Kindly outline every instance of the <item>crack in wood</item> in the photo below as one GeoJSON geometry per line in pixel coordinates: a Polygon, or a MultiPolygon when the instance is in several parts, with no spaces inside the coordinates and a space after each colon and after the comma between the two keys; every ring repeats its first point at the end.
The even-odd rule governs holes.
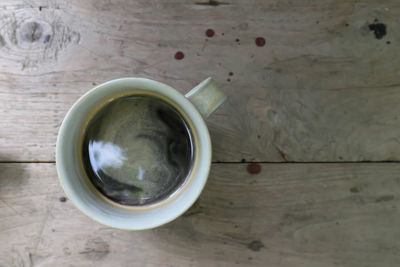
{"type": "Polygon", "coordinates": [[[280,149],[280,148],[275,145],[274,146],[282,158],[285,162],[289,162],[289,158],[287,154],[280,149]]]}
{"type": "Polygon", "coordinates": [[[195,4],[197,5],[212,6],[226,5],[230,5],[230,3],[219,2],[219,1],[214,0],[210,0],[207,2],[196,2],[195,4]]]}

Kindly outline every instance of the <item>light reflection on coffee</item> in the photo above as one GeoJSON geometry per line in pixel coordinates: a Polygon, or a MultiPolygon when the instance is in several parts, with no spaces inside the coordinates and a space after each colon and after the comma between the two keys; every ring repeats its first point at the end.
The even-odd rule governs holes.
{"type": "Polygon", "coordinates": [[[92,164],[93,171],[97,174],[99,170],[109,167],[118,168],[122,166],[124,161],[128,159],[124,155],[123,149],[116,145],[110,142],[105,142],[101,141],[91,140],[89,143],[89,157],[92,164]]]}
{"type": "Polygon", "coordinates": [[[191,132],[184,119],[176,109],[166,102],[155,97],[143,95],[122,97],[112,100],[99,110],[90,120],[85,130],[82,153],[85,171],[92,184],[106,197],[120,204],[127,205],[144,205],[153,203],[166,198],[178,189],[184,182],[190,173],[193,159],[193,148],[191,132]]]}

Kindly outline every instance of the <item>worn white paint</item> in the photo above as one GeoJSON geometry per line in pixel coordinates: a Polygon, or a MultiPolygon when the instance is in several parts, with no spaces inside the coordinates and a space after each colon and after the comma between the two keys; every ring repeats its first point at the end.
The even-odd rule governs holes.
{"type": "Polygon", "coordinates": [[[214,164],[206,187],[198,202],[185,215],[162,227],[147,231],[129,232],[112,229],[96,223],[79,212],[70,200],[61,203],[59,198],[65,196],[58,182],[54,164],[0,164],[0,238],[2,242],[0,249],[0,266],[9,266],[172,266],[347,266],[394,266],[400,261],[399,216],[400,193],[399,164],[374,164],[262,164],[260,174],[251,175],[247,173],[246,164],[214,164]]]}
{"type": "Polygon", "coordinates": [[[400,125],[398,105],[400,101],[396,43],[400,40],[400,33],[396,30],[396,22],[400,9],[396,1],[314,1],[302,0],[294,2],[277,0],[253,1],[239,0],[216,6],[194,4],[198,0],[152,1],[101,0],[95,1],[18,1],[1,1],[0,96],[0,128],[1,160],[53,160],[57,131],[66,112],[77,99],[96,84],[120,77],[145,77],[165,83],[185,93],[206,77],[212,76],[228,97],[227,102],[208,119],[212,139],[214,161],[239,161],[243,159],[261,161],[321,161],[400,160],[400,155],[400,125]],[[376,39],[367,26],[376,19],[387,25],[387,35],[381,40],[376,39]],[[32,29],[22,36],[13,36],[14,29],[25,29],[27,17],[42,26],[42,36],[36,29],[32,40],[32,29]],[[256,47],[254,39],[260,35],[266,39],[265,47],[256,47]],[[215,30],[215,36],[207,39],[205,32],[209,27],[215,30]],[[175,60],[174,55],[178,51],[185,52],[184,60],[175,60]],[[52,35],[46,43],[47,35],[52,35]]]}

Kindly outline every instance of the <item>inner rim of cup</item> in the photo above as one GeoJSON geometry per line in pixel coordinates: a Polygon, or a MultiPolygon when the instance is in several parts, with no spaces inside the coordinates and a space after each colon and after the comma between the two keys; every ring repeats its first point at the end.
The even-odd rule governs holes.
{"type": "Polygon", "coordinates": [[[153,208],[157,206],[163,205],[175,198],[184,190],[194,177],[199,164],[199,141],[198,134],[195,129],[193,121],[189,117],[179,105],[171,99],[161,94],[150,91],[134,88],[130,90],[122,92],[118,92],[104,96],[105,97],[95,104],[87,115],[84,118],[78,133],[78,139],[76,143],[77,149],[77,163],[79,166],[85,181],[89,187],[96,195],[109,204],[121,208],[131,210],[139,210],[153,208]],[[90,180],[84,168],[81,150],[82,149],[85,130],[93,116],[106,105],[111,101],[124,97],[130,96],[134,96],[137,95],[144,95],[154,97],[163,101],[164,101],[172,106],[183,116],[185,121],[190,129],[191,133],[191,137],[193,140],[193,162],[189,172],[183,183],[170,194],[166,197],[151,203],[140,205],[123,205],[108,198],[97,189],[90,180]]]}

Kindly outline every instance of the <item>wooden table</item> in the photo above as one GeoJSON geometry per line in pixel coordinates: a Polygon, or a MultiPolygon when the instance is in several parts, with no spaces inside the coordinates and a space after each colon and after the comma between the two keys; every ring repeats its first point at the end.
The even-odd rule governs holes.
{"type": "Polygon", "coordinates": [[[0,7],[0,266],[334,266],[400,266],[400,89],[399,26],[400,6],[396,0],[319,0],[217,0],[130,0],[2,0],[0,7]],[[93,222],[78,211],[66,197],[59,184],[55,168],[55,143],[59,126],[66,112],[77,99],[95,85],[115,78],[132,76],[151,78],[173,86],[183,93],[208,76],[212,76],[228,96],[228,101],[207,121],[213,141],[213,165],[207,185],[198,202],[183,216],[159,229],[137,232],[128,232],[111,229],[93,222]],[[247,172],[249,161],[262,168],[258,175],[247,172]],[[256,37],[265,38],[265,45],[257,46],[256,37]],[[183,60],[174,59],[177,51],[184,52],[183,60]],[[206,29],[212,29],[216,35],[207,38],[206,29]]]}

